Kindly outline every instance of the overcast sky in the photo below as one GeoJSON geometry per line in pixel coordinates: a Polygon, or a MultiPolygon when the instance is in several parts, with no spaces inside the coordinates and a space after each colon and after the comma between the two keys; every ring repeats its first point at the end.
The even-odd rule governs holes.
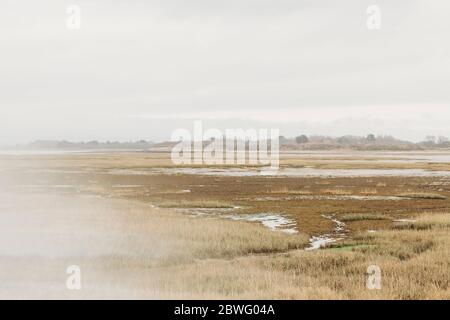
{"type": "Polygon", "coordinates": [[[295,0],[158,0],[42,0],[38,1],[0,0],[0,144],[23,143],[37,139],[100,140],[169,139],[172,131],[180,127],[191,128],[193,120],[205,120],[205,127],[232,128],[279,128],[284,135],[313,134],[335,135],[352,134],[391,134],[401,138],[418,141],[430,134],[450,136],[450,2],[446,0],[375,0],[311,1],[295,0]],[[367,7],[377,5],[381,11],[381,28],[373,31],[367,28],[367,7]],[[74,30],[67,28],[68,5],[77,5],[81,10],[81,28],[74,30]]]}

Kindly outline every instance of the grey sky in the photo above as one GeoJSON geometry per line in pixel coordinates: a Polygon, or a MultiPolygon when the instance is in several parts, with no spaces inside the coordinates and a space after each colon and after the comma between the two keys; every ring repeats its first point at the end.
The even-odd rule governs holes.
{"type": "Polygon", "coordinates": [[[142,0],[44,0],[38,1],[1,0],[0,8],[0,143],[21,143],[36,139],[105,140],[152,139],[167,139],[177,127],[192,127],[192,119],[205,120],[206,125],[222,128],[247,127],[280,128],[285,136],[303,133],[328,135],[378,133],[418,140],[429,134],[450,136],[450,35],[449,2],[442,0],[365,1],[235,0],[146,1],[142,0]],[[81,30],[69,30],[66,26],[66,7],[76,3],[81,9],[81,30]],[[373,4],[380,6],[382,17],[380,30],[368,30],[366,8],[373,4]]]}

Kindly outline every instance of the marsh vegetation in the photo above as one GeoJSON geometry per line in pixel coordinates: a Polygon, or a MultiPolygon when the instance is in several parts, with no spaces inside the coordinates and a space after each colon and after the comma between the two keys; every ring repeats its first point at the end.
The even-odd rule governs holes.
{"type": "MultiPolygon", "coordinates": [[[[413,299],[450,299],[450,212],[450,179],[446,176],[312,176],[308,177],[280,176],[194,174],[155,172],[150,175],[136,173],[171,167],[167,154],[125,153],[45,155],[37,156],[1,156],[2,171],[0,175],[2,235],[0,278],[14,290],[0,292],[1,296],[63,297],[69,295],[64,288],[64,272],[58,273],[63,266],[76,260],[86,271],[86,289],[79,294],[80,298],[131,297],[143,298],[324,299],[413,299]],[[375,264],[382,269],[382,290],[366,289],[367,267],[375,264]],[[37,264],[43,268],[34,277],[30,267],[37,264]],[[320,245],[308,251],[315,238],[320,245]]],[[[371,162],[371,167],[397,170],[402,163],[380,163],[364,158],[333,159],[325,165],[336,170],[364,168],[364,163],[371,162]]],[[[282,158],[281,167],[305,165],[323,168],[323,158],[309,159],[289,155],[282,158]]],[[[409,162],[404,165],[423,170],[448,170],[448,163],[409,162]]]]}

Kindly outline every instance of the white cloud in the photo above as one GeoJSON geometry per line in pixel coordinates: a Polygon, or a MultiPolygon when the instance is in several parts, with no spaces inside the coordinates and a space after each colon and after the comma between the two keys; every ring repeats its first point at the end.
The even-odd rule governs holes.
{"type": "Polygon", "coordinates": [[[66,9],[73,1],[42,0],[38,2],[3,0],[0,5],[0,142],[32,140],[38,138],[60,138],[83,139],[93,137],[116,139],[145,138],[169,136],[174,124],[174,118],[195,119],[202,117],[225,122],[231,127],[248,120],[264,123],[277,123],[281,128],[288,123],[307,122],[311,131],[337,132],[341,119],[359,119],[346,122],[346,133],[358,133],[363,126],[373,125],[373,119],[379,119],[379,130],[416,139],[425,132],[450,134],[440,120],[448,119],[450,70],[450,21],[446,15],[450,7],[448,1],[376,1],[382,11],[382,25],[380,31],[370,31],[365,27],[366,9],[373,2],[352,0],[337,1],[251,0],[216,1],[210,0],[174,1],[103,0],[91,1],[84,0],[74,1],[83,9],[81,30],[71,31],[66,28],[66,9]],[[165,121],[153,121],[149,129],[146,121],[128,115],[150,115],[155,119],[169,119],[165,121]],[[395,127],[395,123],[415,125],[395,127]]]}

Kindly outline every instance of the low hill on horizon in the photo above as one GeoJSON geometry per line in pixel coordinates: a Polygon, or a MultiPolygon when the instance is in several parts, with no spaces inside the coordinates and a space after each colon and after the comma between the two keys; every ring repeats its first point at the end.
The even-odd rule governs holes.
{"type": "MultiPolygon", "coordinates": [[[[280,150],[287,151],[303,150],[308,151],[344,150],[377,151],[400,151],[433,150],[450,149],[450,140],[445,137],[439,137],[429,136],[423,141],[418,143],[397,139],[391,136],[386,136],[370,134],[364,137],[362,136],[349,135],[338,137],[334,137],[318,135],[304,135],[287,138],[283,136],[279,137],[280,150]]],[[[125,142],[113,141],[100,142],[95,140],[86,142],[74,142],[63,140],[37,140],[26,145],[12,147],[7,149],[46,150],[75,150],[138,150],[161,151],[169,151],[179,142],[173,141],[165,141],[157,143],[151,141],[143,140],[129,141],[125,142]]],[[[212,140],[202,142],[204,146],[208,145],[212,140]]]]}

